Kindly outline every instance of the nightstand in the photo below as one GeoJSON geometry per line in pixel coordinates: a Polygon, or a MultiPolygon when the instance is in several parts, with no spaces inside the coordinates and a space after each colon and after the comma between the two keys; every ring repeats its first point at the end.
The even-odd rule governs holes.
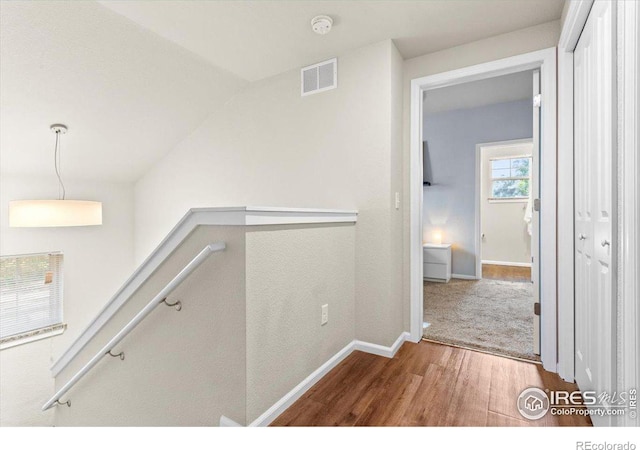
{"type": "Polygon", "coordinates": [[[452,244],[423,244],[423,278],[428,281],[447,282],[451,279],[451,263],[452,259],[451,252],[452,244]]]}

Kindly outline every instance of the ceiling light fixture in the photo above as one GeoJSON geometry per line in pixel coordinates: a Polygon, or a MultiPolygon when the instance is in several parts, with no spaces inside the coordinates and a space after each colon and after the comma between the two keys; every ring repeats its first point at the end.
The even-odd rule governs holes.
{"type": "Polygon", "coordinates": [[[65,188],[59,171],[60,159],[60,137],[68,131],[67,126],[60,124],[55,124],[50,126],[51,131],[55,134],[54,165],[59,184],[59,200],[18,200],[9,202],[9,227],[60,227],[102,225],[102,203],[95,201],[67,200],[65,188]]]}
{"type": "Polygon", "coordinates": [[[313,31],[318,34],[323,35],[329,33],[331,29],[333,24],[333,20],[331,17],[324,15],[320,15],[315,17],[311,20],[311,26],[313,31]]]}

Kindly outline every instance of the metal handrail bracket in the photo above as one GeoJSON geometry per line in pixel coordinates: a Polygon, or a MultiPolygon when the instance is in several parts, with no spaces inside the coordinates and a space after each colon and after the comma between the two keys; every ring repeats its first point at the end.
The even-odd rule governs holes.
{"type": "MultiPolygon", "coordinates": [[[[65,395],[68,391],[106,355],[119,356],[111,352],[145,317],[159,305],[166,302],[167,296],[172,292],[197,268],[213,253],[225,250],[226,246],[225,242],[220,242],[208,245],[197,255],[130,321],[68,381],[43,405],[42,410],[44,411],[54,406],[66,403],[69,407],[71,402],[60,402],[59,399],[65,395]]],[[[182,306],[182,302],[177,302],[169,306],[175,306],[178,312],[182,306]],[[180,305],[179,309],[176,305],[180,305]]],[[[122,353],[121,359],[123,359],[124,353],[122,353]]]]}

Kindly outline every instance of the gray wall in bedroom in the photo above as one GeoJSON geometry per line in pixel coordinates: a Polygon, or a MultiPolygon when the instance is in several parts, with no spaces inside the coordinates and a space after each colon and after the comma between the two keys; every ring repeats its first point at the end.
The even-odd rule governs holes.
{"type": "Polygon", "coordinates": [[[430,242],[434,231],[441,231],[443,235],[443,242],[454,244],[452,255],[452,273],[462,275],[475,276],[475,251],[474,244],[475,222],[475,200],[476,178],[475,160],[476,144],[527,138],[532,138],[532,107],[531,98],[473,108],[447,111],[424,116],[424,137],[427,149],[426,153],[428,173],[431,177],[432,186],[424,187],[423,230],[423,241],[430,242]]]}

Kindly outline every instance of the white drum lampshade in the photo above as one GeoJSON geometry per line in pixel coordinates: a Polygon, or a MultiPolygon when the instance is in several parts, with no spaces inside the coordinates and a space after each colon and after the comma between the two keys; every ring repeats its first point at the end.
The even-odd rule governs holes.
{"type": "Polygon", "coordinates": [[[20,200],[9,202],[9,227],[62,227],[102,225],[102,203],[95,201],[65,200],[20,200]]]}
{"type": "Polygon", "coordinates": [[[67,200],[65,196],[66,192],[60,172],[60,136],[66,134],[68,130],[67,126],[62,124],[52,124],[49,129],[55,134],[54,161],[54,168],[59,184],[60,199],[34,200],[17,200],[9,202],[9,227],[66,227],[102,225],[102,203],[97,201],[67,200]]]}

